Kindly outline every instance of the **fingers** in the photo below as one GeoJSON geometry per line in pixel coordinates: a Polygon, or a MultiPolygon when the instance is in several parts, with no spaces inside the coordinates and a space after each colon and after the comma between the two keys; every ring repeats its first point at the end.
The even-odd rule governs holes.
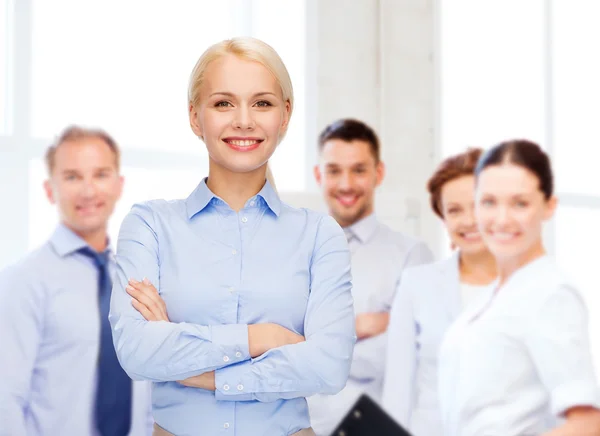
{"type": "Polygon", "coordinates": [[[145,303],[151,310],[155,306],[159,310],[166,313],[166,305],[158,293],[155,287],[146,279],[143,280],[145,281],[139,282],[133,279],[129,281],[129,287],[133,288],[133,290],[138,291],[138,296],[143,296],[142,298],[149,300],[148,305],[145,301],[139,300],[145,303]]]}
{"type": "Polygon", "coordinates": [[[157,319],[151,311],[144,305],[138,301],[134,298],[131,301],[132,306],[148,321],[157,321],[157,319]]]}
{"type": "MultiPolygon", "coordinates": [[[[130,295],[148,310],[156,320],[168,320],[166,305],[156,289],[146,278],[141,282],[131,279],[126,289],[127,293],[130,295]]],[[[147,319],[149,318],[143,314],[142,315],[147,319]]]]}
{"type": "Polygon", "coordinates": [[[138,289],[130,285],[129,284],[126,288],[127,293],[135,299],[141,303],[154,313],[159,314],[157,313],[161,312],[159,305],[157,303],[148,293],[138,289]]]}

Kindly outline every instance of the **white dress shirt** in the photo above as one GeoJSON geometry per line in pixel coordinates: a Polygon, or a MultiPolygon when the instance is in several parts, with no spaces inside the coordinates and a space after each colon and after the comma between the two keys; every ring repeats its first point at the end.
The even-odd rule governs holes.
{"type": "Polygon", "coordinates": [[[439,376],[439,392],[445,436],[521,436],[538,435],[555,427],[559,417],[570,408],[581,405],[600,407],[600,394],[594,373],[588,337],[588,322],[586,306],[577,290],[570,281],[561,274],[554,262],[549,256],[544,256],[529,263],[514,273],[499,289],[495,288],[488,298],[478,300],[462,314],[447,332],[440,351],[439,376]]]}
{"type": "MultiPolygon", "coordinates": [[[[426,244],[412,237],[394,231],[377,220],[373,214],[344,229],[352,255],[352,274],[354,306],[356,314],[371,312],[389,312],[402,273],[405,268],[433,261],[433,256],[426,244]]],[[[377,402],[381,400],[383,375],[386,361],[387,335],[383,334],[374,337],[358,341],[355,346],[350,377],[344,389],[339,394],[331,396],[321,395],[312,396],[308,400],[312,426],[318,436],[328,435],[332,432],[362,393],[366,393],[377,402]]]]}

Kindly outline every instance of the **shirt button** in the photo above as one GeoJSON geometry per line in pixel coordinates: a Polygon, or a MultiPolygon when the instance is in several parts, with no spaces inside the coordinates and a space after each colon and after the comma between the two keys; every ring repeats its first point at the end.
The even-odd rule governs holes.
{"type": "Polygon", "coordinates": [[[225,384],[223,387],[223,390],[228,391],[230,389],[229,385],[225,384]]]}
{"type": "Polygon", "coordinates": [[[242,386],[241,384],[237,386],[238,391],[242,391],[244,389],[243,384],[242,386]]]}
{"type": "Polygon", "coordinates": [[[248,221],[247,217],[242,217],[241,221],[243,222],[241,223],[246,223],[248,221]]]}
{"type": "Polygon", "coordinates": [[[230,424],[226,422],[225,424],[224,422],[224,428],[227,429],[229,428],[230,424]]]}
{"type": "Polygon", "coordinates": [[[250,203],[250,206],[254,206],[255,205],[255,201],[253,199],[250,203]]]}
{"type": "Polygon", "coordinates": [[[234,287],[229,287],[228,290],[230,292],[234,292],[235,291],[234,287]]]}
{"type": "Polygon", "coordinates": [[[236,352],[235,355],[236,357],[240,358],[242,356],[241,352],[236,352]]]}
{"type": "Polygon", "coordinates": [[[224,356],[223,359],[224,362],[228,362],[230,360],[228,356],[224,356]]]}
{"type": "Polygon", "coordinates": [[[232,252],[233,255],[236,255],[237,254],[237,250],[233,249],[232,252]]]}

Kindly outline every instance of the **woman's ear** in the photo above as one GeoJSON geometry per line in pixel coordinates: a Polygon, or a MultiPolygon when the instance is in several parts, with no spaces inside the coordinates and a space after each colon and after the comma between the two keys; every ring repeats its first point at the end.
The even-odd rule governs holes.
{"type": "Polygon", "coordinates": [[[280,129],[280,135],[282,135],[286,133],[289,125],[290,117],[291,105],[289,100],[288,99],[285,103],[282,123],[280,129]]]}
{"type": "Polygon", "coordinates": [[[546,209],[544,213],[544,220],[548,220],[552,218],[553,217],[555,212],[558,205],[558,199],[556,196],[552,196],[551,198],[546,201],[546,209]]]}
{"type": "Polygon", "coordinates": [[[203,140],[203,133],[202,128],[199,122],[199,115],[198,111],[194,105],[190,102],[189,109],[189,120],[191,128],[194,133],[198,137],[203,140]]]}

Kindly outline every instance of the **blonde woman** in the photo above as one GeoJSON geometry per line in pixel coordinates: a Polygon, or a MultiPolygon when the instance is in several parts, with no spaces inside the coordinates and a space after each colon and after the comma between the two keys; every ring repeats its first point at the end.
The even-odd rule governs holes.
{"type": "Polygon", "coordinates": [[[116,349],[122,365],[132,378],[154,381],[153,408],[159,434],[194,435],[232,434],[238,436],[312,434],[305,397],[317,393],[338,393],[347,381],[355,337],[350,275],[350,257],[343,231],[332,218],[304,209],[296,209],[282,203],[267,175],[267,163],[285,134],[293,109],[292,84],[283,62],[270,46],[253,38],[236,38],[213,45],[201,56],[192,73],[189,89],[189,114],[191,129],[208,147],[209,174],[186,200],[166,201],[160,200],[136,205],[123,222],[119,238],[117,262],[120,267],[113,294],[111,317],[116,349]]]}
{"type": "Polygon", "coordinates": [[[435,214],[442,220],[452,244],[458,250],[448,258],[437,262],[408,269],[404,273],[392,307],[390,323],[388,330],[388,349],[383,400],[384,407],[400,424],[409,429],[414,436],[443,435],[437,392],[438,351],[445,331],[464,309],[473,301],[485,294],[496,275],[495,260],[485,245],[477,227],[474,212],[475,168],[482,149],[470,149],[462,153],[449,157],[441,163],[428,182],[431,206],[435,214]]]}

